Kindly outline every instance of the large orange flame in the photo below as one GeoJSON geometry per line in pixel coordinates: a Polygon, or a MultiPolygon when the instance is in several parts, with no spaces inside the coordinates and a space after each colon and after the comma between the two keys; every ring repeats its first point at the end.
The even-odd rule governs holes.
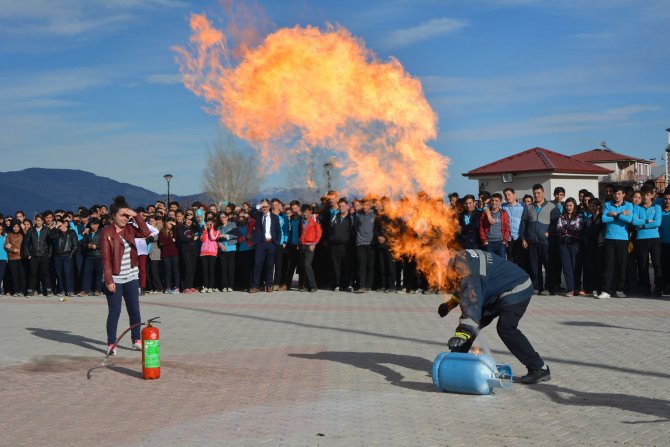
{"type": "Polygon", "coordinates": [[[385,211],[406,231],[397,231],[392,243],[394,255],[414,258],[432,286],[444,287],[448,284],[447,263],[454,253],[449,247],[458,228],[453,213],[439,198],[444,194],[448,159],[426,144],[437,136],[437,118],[423,94],[419,80],[410,76],[396,59],[383,62],[344,28],[328,26],[324,31],[312,26],[280,29],[268,35],[255,47],[240,42],[235,48],[229,48],[229,41],[238,39],[215,28],[205,15],[191,15],[191,46],[175,48],[186,87],[206,100],[225,127],[257,149],[266,168],[274,169],[293,162],[295,153],[323,149],[334,152],[350,190],[368,192],[392,198],[385,211]]]}

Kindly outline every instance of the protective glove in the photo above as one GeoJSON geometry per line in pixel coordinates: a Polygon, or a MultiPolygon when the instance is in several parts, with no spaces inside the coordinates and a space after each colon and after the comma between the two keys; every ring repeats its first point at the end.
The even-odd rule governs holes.
{"type": "Polygon", "coordinates": [[[458,306],[458,305],[460,301],[458,297],[459,296],[453,295],[451,299],[446,302],[441,303],[439,307],[438,308],[438,315],[442,318],[446,316],[451,310],[458,306]]]}
{"type": "Polygon", "coordinates": [[[461,323],[456,329],[454,336],[448,340],[447,347],[453,352],[467,352],[466,347],[469,349],[469,346],[474,338],[476,329],[473,326],[461,323]]]}

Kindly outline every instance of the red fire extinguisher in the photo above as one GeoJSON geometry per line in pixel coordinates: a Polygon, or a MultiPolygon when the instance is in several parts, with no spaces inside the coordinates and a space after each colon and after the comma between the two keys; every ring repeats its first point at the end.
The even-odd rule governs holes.
{"type": "Polygon", "coordinates": [[[152,322],[157,319],[155,318],[147,321],[147,326],[141,331],[142,349],[142,367],[144,379],[156,379],[160,378],[160,340],[158,328],[152,325],[152,322]]]}

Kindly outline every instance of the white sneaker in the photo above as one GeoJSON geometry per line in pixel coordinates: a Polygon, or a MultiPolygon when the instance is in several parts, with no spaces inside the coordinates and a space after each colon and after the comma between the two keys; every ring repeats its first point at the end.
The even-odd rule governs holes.
{"type": "Polygon", "coordinates": [[[622,291],[617,291],[616,293],[616,297],[619,298],[626,298],[626,296],[624,292],[622,291]]]}
{"type": "Polygon", "coordinates": [[[610,294],[607,294],[609,293],[603,291],[602,293],[595,298],[600,299],[604,299],[611,298],[610,294]]]}
{"type": "Polygon", "coordinates": [[[233,292],[233,289],[229,287],[229,288],[226,289],[227,292],[233,292]]]}
{"type": "Polygon", "coordinates": [[[598,294],[599,295],[597,291],[595,289],[592,293],[592,295],[594,298],[598,298],[598,294]]]}

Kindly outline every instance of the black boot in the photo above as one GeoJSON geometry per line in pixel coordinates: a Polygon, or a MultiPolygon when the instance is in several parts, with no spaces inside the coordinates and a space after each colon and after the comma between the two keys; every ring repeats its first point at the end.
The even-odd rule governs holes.
{"type": "Polygon", "coordinates": [[[546,366],[546,369],[534,369],[528,368],[528,374],[520,378],[520,383],[527,384],[535,384],[539,382],[545,381],[549,381],[551,378],[550,371],[548,366],[546,366]]]}

